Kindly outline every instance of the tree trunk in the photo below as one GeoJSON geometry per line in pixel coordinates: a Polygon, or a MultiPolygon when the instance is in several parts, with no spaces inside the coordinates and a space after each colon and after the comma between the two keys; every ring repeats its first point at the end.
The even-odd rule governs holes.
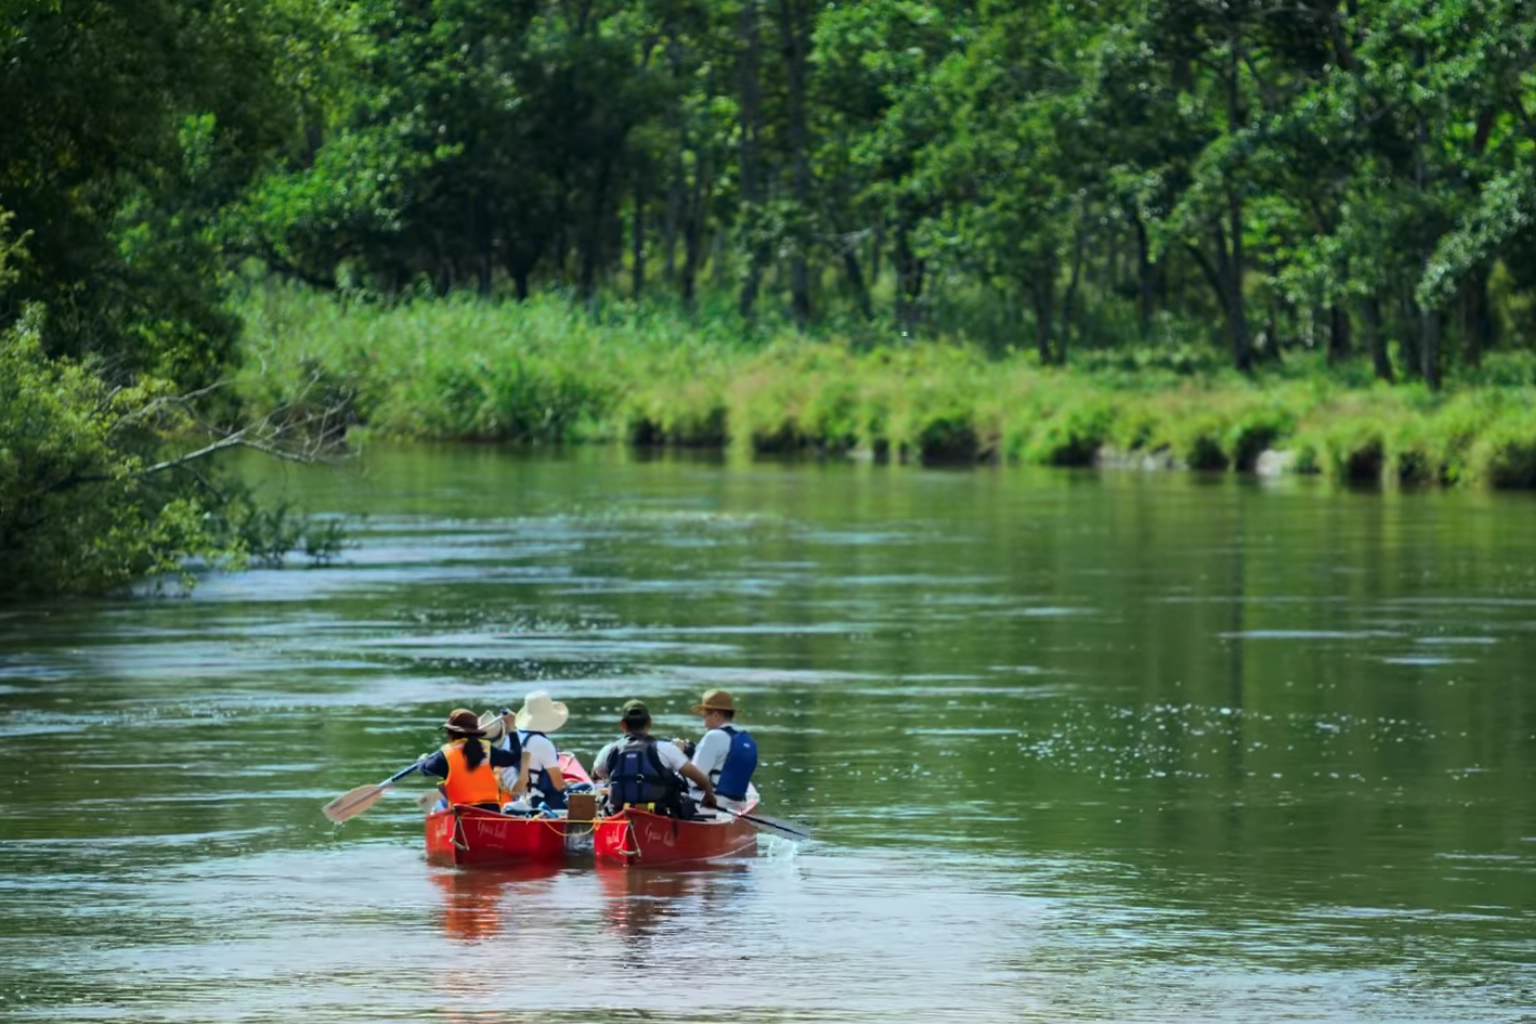
{"type": "Polygon", "coordinates": [[[885,241],[885,227],[883,221],[875,223],[871,235],[870,272],[870,283],[878,285],[882,271],[882,258],[885,241]]]}
{"type": "MultiPolygon", "coordinates": [[[[1212,239],[1216,260],[1214,265],[1196,245],[1186,243],[1186,249],[1195,260],[1217,297],[1227,323],[1229,336],[1232,340],[1235,367],[1241,372],[1248,373],[1252,366],[1252,354],[1241,284],[1242,276],[1240,271],[1241,245],[1239,240],[1234,252],[1229,246],[1226,225],[1219,218],[1212,227],[1212,239]]],[[[1240,218],[1240,205],[1234,216],[1240,218]]]]}
{"type": "Polygon", "coordinates": [[[1144,339],[1150,332],[1155,296],[1154,268],[1150,258],[1150,245],[1145,225],[1139,215],[1132,218],[1135,227],[1138,281],[1138,316],[1141,335],[1144,339]]]}
{"type": "Polygon", "coordinates": [[[477,191],[466,200],[466,212],[468,219],[468,241],[471,248],[471,257],[478,293],[483,297],[489,297],[492,289],[493,258],[488,218],[486,214],[484,196],[477,191]]]}
{"type": "Polygon", "coordinates": [[[663,219],[662,257],[663,261],[662,276],[664,283],[669,286],[674,283],[676,275],[676,247],[685,199],[686,173],[681,145],[676,153],[668,187],[663,219]]]}
{"type": "Polygon", "coordinates": [[[1420,311],[1420,373],[1427,386],[1433,390],[1438,390],[1441,384],[1440,348],[1441,344],[1442,316],[1438,310],[1424,309],[1420,311]]]}
{"type": "Polygon", "coordinates": [[[1349,359],[1351,352],[1351,321],[1347,310],[1343,305],[1336,303],[1330,307],[1330,330],[1327,357],[1328,366],[1336,366],[1349,359]]]}
{"type": "Polygon", "coordinates": [[[645,244],[646,185],[644,168],[637,172],[635,184],[631,232],[632,274],[632,297],[638,300],[643,294],[646,281],[645,244]]]}
{"type": "Polygon", "coordinates": [[[1470,367],[1480,366],[1482,354],[1490,348],[1494,339],[1494,323],[1488,299],[1488,272],[1480,268],[1473,271],[1465,280],[1462,287],[1462,309],[1463,361],[1470,367]]]}
{"type": "Polygon", "coordinates": [[[1232,343],[1235,369],[1247,375],[1252,370],[1252,352],[1243,291],[1244,255],[1242,240],[1242,202],[1233,191],[1228,192],[1231,239],[1227,244],[1222,246],[1223,284],[1229,332],[1232,343]]]}
{"type": "Polygon", "coordinates": [[[912,253],[908,241],[908,225],[904,221],[897,226],[893,259],[895,264],[896,282],[895,294],[897,323],[904,336],[915,336],[919,315],[918,304],[923,284],[923,261],[912,253]]]}
{"type": "Polygon", "coordinates": [[[608,201],[608,191],[612,170],[610,161],[605,160],[600,163],[587,217],[587,224],[580,243],[579,290],[581,298],[589,302],[595,294],[597,269],[602,260],[604,228],[608,222],[606,216],[608,201]]]}
{"type": "Polygon", "coordinates": [[[1264,336],[1266,340],[1266,351],[1270,359],[1278,359],[1280,347],[1279,331],[1278,324],[1280,303],[1277,295],[1271,290],[1266,304],[1265,315],[1264,336]]]}
{"type": "Polygon", "coordinates": [[[757,0],[743,0],[739,20],[740,51],[741,209],[741,222],[748,252],[748,265],[738,300],[738,311],[743,318],[750,318],[753,314],[770,253],[762,232],[763,200],[760,187],[760,158],[759,141],[760,119],[760,12],[757,0]]]}
{"type": "Polygon", "coordinates": [[[1082,270],[1086,235],[1086,228],[1081,210],[1076,230],[1072,267],[1068,286],[1064,295],[1062,313],[1062,329],[1057,351],[1057,362],[1061,365],[1065,366],[1072,335],[1074,322],[1075,302],[1082,270]]]}
{"type": "MultiPolygon", "coordinates": [[[[1419,369],[1421,377],[1430,389],[1437,390],[1440,384],[1440,349],[1441,317],[1438,310],[1428,309],[1418,309],[1419,329],[1419,369]]],[[[1429,143],[1429,132],[1426,119],[1421,114],[1418,118],[1415,152],[1416,170],[1416,185],[1421,195],[1428,190],[1428,163],[1426,154],[1429,143]]],[[[1421,68],[1424,62],[1421,53],[1415,60],[1415,68],[1421,68]]],[[[1430,254],[1427,246],[1423,255],[1426,265],[1430,254]]]]}
{"type": "Polygon", "coordinates": [[[685,255],[681,281],[681,295],[686,307],[692,309],[696,300],[696,279],[702,259],[705,206],[704,198],[707,193],[707,179],[710,173],[707,151],[700,150],[696,154],[695,174],[690,197],[687,205],[684,236],[685,255]]]}
{"type": "MultiPolygon", "coordinates": [[[[1231,237],[1225,259],[1227,300],[1226,307],[1235,365],[1239,372],[1246,374],[1252,369],[1251,343],[1243,289],[1245,271],[1245,258],[1243,242],[1244,228],[1242,199],[1234,182],[1228,180],[1226,186],[1228,229],[1231,237]]],[[[1240,83],[1242,41],[1238,25],[1235,21],[1229,45],[1228,100],[1227,120],[1229,136],[1236,136],[1242,126],[1243,119],[1240,83]]]]}
{"type": "Polygon", "coordinates": [[[1117,223],[1108,220],[1104,234],[1105,252],[1105,265],[1107,273],[1107,290],[1118,298],[1123,281],[1120,236],[1117,223]]]}
{"type": "Polygon", "coordinates": [[[1378,378],[1389,383],[1393,382],[1394,376],[1392,365],[1387,351],[1379,299],[1373,296],[1363,300],[1361,304],[1361,316],[1375,373],[1378,378]]]}
{"type": "Polygon", "coordinates": [[[808,262],[810,242],[809,221],[811,213],[811,175],[806,105],[807,96],[809,33],[807,0],[779,0],[779,13],[785,51],[787,78],[787,132],[792,173],[792,193],[796,208],[794,246],[790,262],[791,303],[796,322],[803,328],[808,324],[811,313],[808,262]]]}
{"type": "Polygon", "coordinates": [[[1052,321],[1054,309],[1054,273],[1041,272],[1036,274],[1027,286],[1030,293],[1035,319],[1035,328],[1037,355],[1042,366],[1052,363],[1052,321]]]}
{"type": "Polygon", "coordinates": [[[730,283],[729,278],[730,263],[726,233],[722,230],[716,230],[711,233],[709,249],[709,259],[711,271],[711,286],[717,292],[724,292],[730,283]]]}
{"type": "Polygon", "coordinates": [[[872,319],[873,313],[869,291],[863,275],[861,265],[858,256],[856,244],[849,244],[844,247],[843,260],[845,276],[860,316],[865,321],[872,319]]]}
{"type": "Polygon", "coordinates": [[[1396,304],[1398,315],[1403,325],[1399,342],[1399,351],[1402,375],[1405,380],[1422,379],[1422,360],[1419,353],[1417,341],[1413,339],[1414,332],[1420,332],[1422,328],[1418,306],[1412,297],[1411,290],[1399,286],[1396,304]]]}

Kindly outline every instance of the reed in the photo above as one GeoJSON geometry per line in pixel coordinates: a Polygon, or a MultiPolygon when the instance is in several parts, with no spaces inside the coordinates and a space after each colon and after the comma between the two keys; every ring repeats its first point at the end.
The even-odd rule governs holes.
{"type": "Polygon", "coordinates": [[[1536,373],[1529,359],[1509,358],[1437,395],[1413,384],[1387,388],[1298,359],[1266,370],[1255,380],[1203,367],[1183,350],[1172,364],[1129,351],[1114,359],[1091,351],[1073,368],[1041,367],[1027,351],[989,355],[973,345],[943,339],[890,346],[846,334],[801,335],[788,326],[746,324],[724,309],[703,316],[621,301],[585,308],[559,294],[539,295],[523,303],[454,298],[381,305],[267,285],[244,296],[238,311],[245,321],[240,398],[255,414],[306,402],[342,407],[361,433],[388,438],[734,446],[744,451],[848,454],[918,463],[990,462],[1077,466],[1108,460],[1206,470],[1250,470],[1266,448],[1294,451],[1292,469],[1338,479],[1506,487],[1536,487],[1536,373]]]}

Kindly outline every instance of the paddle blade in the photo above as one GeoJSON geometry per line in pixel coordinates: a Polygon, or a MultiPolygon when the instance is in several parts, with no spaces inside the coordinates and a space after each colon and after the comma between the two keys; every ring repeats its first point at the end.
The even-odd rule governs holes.
{"type": "Polygon", "coordinates": [[[354,789],[330,802],[322,808],[322,812],[332,823],[340,823],[364,812],[376,803],[388,790],[388,785],[368,784],[354,789]]]}

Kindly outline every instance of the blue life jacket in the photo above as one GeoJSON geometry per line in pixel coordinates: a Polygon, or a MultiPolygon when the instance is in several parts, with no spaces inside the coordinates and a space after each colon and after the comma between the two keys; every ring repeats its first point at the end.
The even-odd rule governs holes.
{"type": "MultiPolygon", "coordinates": [[[[529,789],[542,795],[544,807],[554,810],[563,809],[567,806],[564,791],[555,789],[552,781],[545,770],[539,769],[530,772],[529,789]]],[[[531,737],[549,738],[544,733],[530,730],[517,730],[519,749],[524,748],[531,737]]]]}
{"type": "Polygon", "coordinates": [[[730,749],[724,762],[712,781],[717,795],[729,799],[739,801],[746,800],[748,785],[757,763],[757,746],[749,733],[729,724],[718,727],[730,737],[730,749]]]}
{"type": "Polygon", "coordinates": [[[656,740],[648,735],[632,736],[610,753],[603,766],[610,784],[607,801],[608,813],[616,813],[628,806],[651,805],[660,813],[679,814],[680,797],[683,787],[681,779],[661,762],[656,747],[656,740]]]}

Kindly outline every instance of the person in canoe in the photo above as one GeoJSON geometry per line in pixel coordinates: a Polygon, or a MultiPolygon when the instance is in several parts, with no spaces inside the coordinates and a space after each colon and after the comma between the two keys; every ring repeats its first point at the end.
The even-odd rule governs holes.
{"type": "Polygon", "coordinates": [[[699,802],[706,807],[716,806],[713,786],[708,776],[690,761],[676,745],[650,736],[651,717],[645,703],[632,699],[623,706],[620,727],[624,736],[601,749],[594,762],[594,776],[610,783],[604,805],[606,813],[613,814],[631,806],[647,808],[657,813],[682,818],[693,817],[694,801],[688,794],[688,782],[694,783],[703,796],[699,802]]]}
{"type": "MultiPolygon", "coordinates": [[[[732,695],[723,689],[712,689],[705,693],[700,703],[691,708],[691,713],[702,716],[706,732],[696,745],[689,741],[673,740],[690,757],[691,762],[707,775],[713,784],[716,798],[725,807],[739,807],[747,798],[748,786],[757,763],[757,749],[755,741],[748,732],[734,725],[736,712],[732,695]]],[[[690,794],[698,799],[700,793],[695,786],[690,794]]]]}
{"type": "Polygon", "coordinates": [[[520,768],[522,757],[488,744],[476,714],[468,709],[455,709],[443,725],[449,742],[421,762],[420,770],[423,775],[443,780],[438,787],[448,805],[469,805],[497,811],[509,796],[497,770],[504,768],[520,768]]]}
{"type": "MultiPolygon", "coordinates": [[[[561,810],[567,808],[566,795],[569,785],[561,770],[556,746],[547,734],[561,729],[568,721],[568,709],[563,702],[553,701],[545,690],[529,692],[515,716],[507,713],[483,726],[492,740],[499,740],[498,748],[520,758],[521,770],[526,773],[526,788],[531,798],[530,805],[536,803],[546,810],[561,810]]],[[[515,794],[522,793],[521,787],[512,787],[515,794]]]]}

